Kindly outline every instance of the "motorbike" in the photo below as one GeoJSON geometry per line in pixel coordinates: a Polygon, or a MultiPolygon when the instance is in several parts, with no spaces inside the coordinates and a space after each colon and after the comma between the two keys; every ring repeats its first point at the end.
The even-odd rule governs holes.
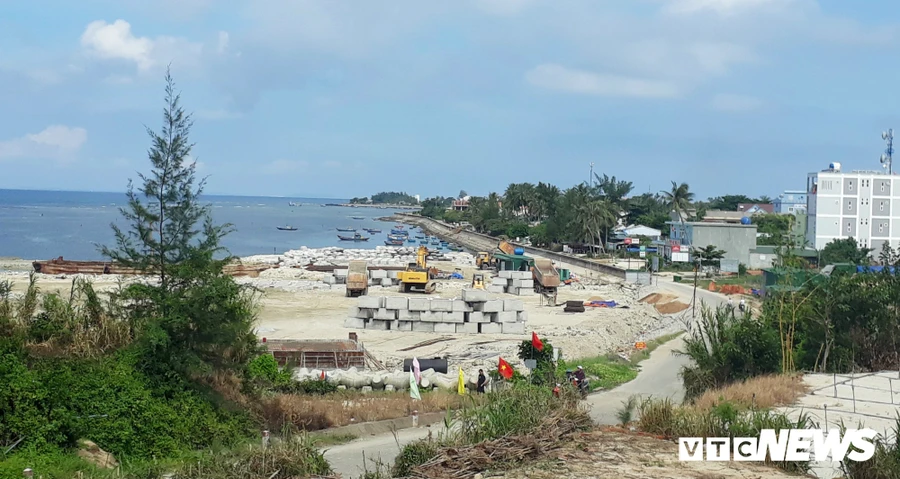
{"type": "Polygon", "coordinates": [[[586,378],[581,382],[574,373],[567,371],[566,375],[567,379],[572,386],[578,391],[582,399],[586,398],[589,392],[589,387],[588,381],[586,378]]]}

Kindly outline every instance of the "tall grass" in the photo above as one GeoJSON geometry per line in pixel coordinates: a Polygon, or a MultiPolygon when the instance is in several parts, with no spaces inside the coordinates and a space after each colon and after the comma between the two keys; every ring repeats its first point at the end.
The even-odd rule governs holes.
{"type": "Polygon", "coordinates": [[[900,479],[900,416],[898,416],[891,434],[892,438],[887,438],[880,434],[875,440],[875,454],[870,460],[861,462],[847,461],[842,462],[841,467],[843,473],[847,479],[900,479]]]}

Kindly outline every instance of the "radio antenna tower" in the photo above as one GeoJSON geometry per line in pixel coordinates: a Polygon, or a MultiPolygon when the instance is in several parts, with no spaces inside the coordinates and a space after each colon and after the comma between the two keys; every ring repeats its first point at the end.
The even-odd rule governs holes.
{"type": "Polygon", "coordinates": [[[882,133],[882,139],[886,141],[887,147],[884,153],[881,157],[880,162],[888,169],[888,173],[892,175],[892,155],[894,151],[892,146],[893,138],[893,131],[894,130],[890,129],[882,133]]]}

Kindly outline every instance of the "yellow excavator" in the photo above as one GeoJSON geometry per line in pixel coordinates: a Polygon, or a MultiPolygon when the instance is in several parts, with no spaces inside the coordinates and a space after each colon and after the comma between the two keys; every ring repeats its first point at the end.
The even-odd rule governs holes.
{"type": "Polygon", "coordinates": [[[436,285],[433,280],[433,273],[427,267],[426,259],[428,252],[426,247],[423,245],[418,247],[416,258],[416,262],[408,265],[407,269],[398,273],[398,278],[400,281],[400,292],[421,292],[427,294],[433,293],[436,289],[436,285]]]}

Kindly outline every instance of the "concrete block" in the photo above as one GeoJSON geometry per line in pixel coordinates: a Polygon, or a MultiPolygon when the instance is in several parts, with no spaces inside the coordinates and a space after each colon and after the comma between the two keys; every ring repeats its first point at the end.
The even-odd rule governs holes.
{"type": "Polygon", "coordinates": [[[483,318],[482,323],[487,323],[498,322],[496,321],[497,315],[498,313],[494,312],[490,313],[483,313],[483,318]]]}
{"type": "Polygon", "coordinates": [[[363,308],[376,309],[383,307],[384,303],[384,297],[378,296],[371,296],[367,295],[365,296],[360,296],[357,305],[359,308],[363,308]]]}
{"type": "Polygon", "coordinates": [[[374,286],[380,284],[377,280],[373,278],[369,278],[368,283],[369,286],[374,286]]]}
{"type": "Polygon", "coordinates": [[[384,304],[385,309],[403,310],[408,309],[409,305],[409,299],[405,297],[395,296],[385,297],[384,304]]]}
{"type": "Polygon", "coordinates": [[[335,284],[336,282],[335,278],[333,274],[325,274],[323,277],[323,282],[327,284],[335,284]]]}
{"type": "Polygon", "coordinates": [[[465,313],[460,311],[458,312],[442,312],[443,318],[443,322],[452,323],[463,323],[464,321],[465,313]]]}
{"type": "Polygon", "coordinates": [[[387,271],[387,277],[393,280],[397,280],[399,271],[391,270],[389,271],[387,271]]]}
{"type": "Polygon", "coordinates": [[[366,329],[371,330],[375,330],[384,331],[389,330],[391,321],[383,320],[371,319],[373,320],[367,320],[366,329]]]}
{"type": "Polygon", "coordinates": [[[430,311],[430,300],[427,298],[408,298],[408,309],[411,311],[430,311]]]}
{"type": "Polygon", "coordinates": [[[436,312],[448,312],[452,311],[452,300],[446,299],[432,299],[431,301],[430,310],[436,312]]]}
{"type": "Polygon", "coordinates": [[[452,300],[452,312],[467,312],[472,310],[472,307],[463,300],[452,300]]]}
{"type": "Polygon", "coordinates": [[[434,333],[434,325],[437,323],[424,323],[420,321],[414,321],[412,324],[412,329],[414,333],[434,333]]]}
{"type": "Polygon", "coordinates": [[[422,311],[424,312],[420,312],[420,321],[425,322],[433,323],[442,322],[444,313],[442,312],[422,311]]]}
{"type": "Polygon", "coordinates": [[[503,270],[502,270],[498,272],[498,274],[499,278],[510,279],[512,276],[513,271],[503,270]]]}
{"type": "Polygon", "coordinates": [[[361,329],[365,329],[366,324],[366,320],[362,318],[352,317],[345,319],[344,324],[344,328],[361,329]]]}
{"type": "Polygon", "coordinates": [[[503,323],[516,322],[517,318],[517,312],[513,311],[506,311],[502,312],[496,313],[496,322],[503,323]]]}
{"type": "Polygon", "coordinates": [[[480,328],[480,332],[484,334],[502,334],[502,327],[500,323],[478,323],[480,328]]]}
{"type": "Polygon", "coordinates": [[[514,279],[525,280],[529,280],[533,279],[533,273],[530,271],[518,271],[513,273],[513,274],[510,279],[516,280],[514,279]]]}
{"type": "Polygon", "coordinates": [[[421,313],[417,311],[398,310],[398,320],[403,321],[421,321],[421,313]]]}
{"type": "Polygon", "coordinates": [[[515,292],[513,293],[519,296],[525,296],[534,295],[535,293],[534,289],[532,288],[516,288],[515,292]]]}
{"type": "Polygon", "coordinates": [[[374,279],[383,279],[388,277],[387,272],[388,271],[377,269],[375,270],[371,270],[370,273],[370,277],[374,279]]]}
{"type": "Polygon", "coordinates": [[[462,300],[469,303],[476,302],[484,302],[488,299],[486,290],[474,289],[462,289],[462,300]]]}
{"type": "Polygon", "coordinates": [[[346,278],[348,275],[348,270],[346,269],[336,269],[332,272],[336,278],[346,278]]]}
{"type": "Polygon", "coordinates": [[[492,300],[484,303],[483,310],[486,313],[493,313],[500,312],[504,311],[504,300],[492,300]]]}
{"type": "Polygon", "coordinates": [[[413,322],[409,321],[393,321],[391,325],[391,330],[412,332],[412,326],[413,322]]]}
{"type": "Polygon", "coordinates": [[[485,318],[485,313],[477,311],[465,313],[464,322],[476,323],[489,322],[489,320],[485,318]]]}
{"type": "Polygon", "coordinates": [[[476,302],[474,303],[469,303],[472,309],[470,310],[473,311],[482,312],[484,307],[484,303],[482,302],[476,302]]]}
{"type": "Polygon", "coordinates": [[[374,317],[374,309],[353,307],[351,311],[351,316],[354,317],[364,319],[369,319],[374,317]]]}
{"type": "Polygon", "coordinates": [[[517,312],[517,322],[525,323],[528,319],[528,312],[526,311],[520,311],[522,312],[517,312]]]}
{"type": "Polygon", "coordinates": [[[515,279],[511,281],[511,286],[517,288],[534,288],[534,283],[533,279],[515,279]]]}
{"type": "Polygon", "coordinates": [[[524,310],[524,304],[522,300],[512,299],[503,300],[504,305],[503,307],[503,311],[516,311],[516,312],[524,310]]]}
{"type": "Polygon", "coordinates": [[[510,283],[513,280],[506,278],[493,278],[491,282],[492,287],[493,286],[497,286],[508,287],[510,283]]]}
{"type": "Polygon", "coordinates": [[[389,310],[384,308],[380,308],[375,311],[374,318],[376,320],[382,320],[389,321],[398,319],[397,314],[397,310],[389,310]]]}
{"type": "Polygon", "coordinates": [[[456,333],[456,323],[449,323],[439,322],[437,323],[433,323],[434,327],[434,333],[456,333]]]}
{"type": "Polygon", "coordinates": [[[506,292],[506,288],[504,286],[496,285],[492,285],[488,287],[487,291],[490,293],[498,294],[502,294],[506,292]]]}
{"type": "Polygon", "coordinates": [[[501,324],[501,330],[502,334],[516,334],[520,335],[525,334],[525,324],[518,322],[509,322],[501,324]]]}
{"type": "Polygon", "coordinates": [[[478,329],[479,323],[465,323],[463,324],[456,324],[456,332],[464,334],[478,334],[478,329]]]}

